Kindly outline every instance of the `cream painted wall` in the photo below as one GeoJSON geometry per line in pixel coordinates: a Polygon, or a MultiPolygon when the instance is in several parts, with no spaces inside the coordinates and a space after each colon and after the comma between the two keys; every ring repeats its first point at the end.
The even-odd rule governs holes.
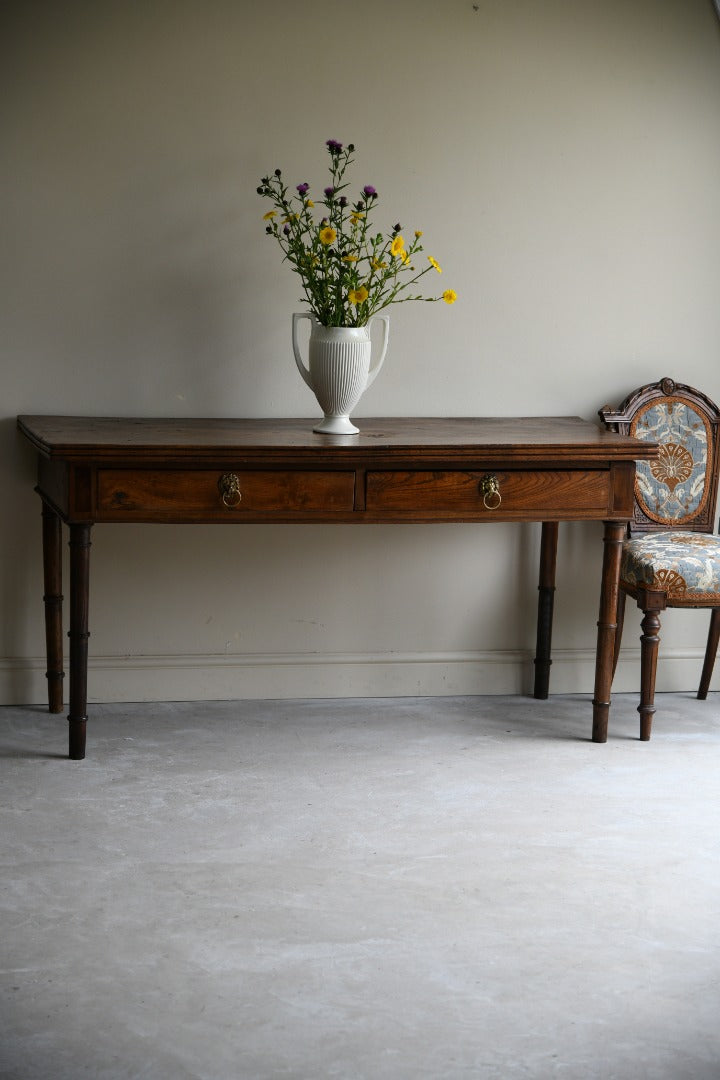
{"type": "MultiPolygon", "coordinates": [[[[443,0],[307,0],[305,4],[174,0],[46,4],[29,1],[3,5],[1,44],[2,178],[0,468],[3,619],[0,643],[0,701],[35,702],[44,696],[39,503],[32,491],[35,461],[14,430],[17,412],[164,415],[314,415],[314,402],[293,368],[288,323],[300,290],[262,228],[258,177],[279,165],[291,179],[324,182],[327,137],[357,144],[356,180],[380,190],[377,224],[419,227],[460,298],[455,306],[407,305],[392,310],[391,348],[386,366],[356,415],[579,414],[588,417],[644,381],[666,375],[700,386],[720,401],[720,139],[720,24],[709,0],[443,0]]],[[[104,527],[94,529],[90,695],[93,699],[498,692],[526,689],[531,678],[538,538],[534,527],[104,527]]],[[[553,688],[591,693],[601,544],[598,526],[571,525],[561,529],[553,688]]],[[[659,687],[688,690],[697,681],[706,628],[704,616],[672,612],[666,619],[659,687]]],[[[636,614],[632,611],[617,687],[637,686],[636,614]]]]}

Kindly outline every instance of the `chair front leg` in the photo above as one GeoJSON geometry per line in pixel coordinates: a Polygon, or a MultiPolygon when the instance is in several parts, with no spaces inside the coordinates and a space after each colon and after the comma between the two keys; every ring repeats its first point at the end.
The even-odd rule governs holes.
{"type": "Polygon", "coordinates": [[[702,700],[706,699],[713,671],[716,656],[720,642],[720,608],[714,608],[712,611],[709,631],[702,673],[697,697],[702,700]]]}
{"type": "Polygon", "coordinates": [[[652,609],[644,609],[644,615],[641,625],[642,632],[641,639],[641,685],[640,702],[638,709],[640,716],[640,741],[648,741],[650,738],[653,718],[655,713],[654,696],[659,640],[660,620],[658,612],[652,609]]]}

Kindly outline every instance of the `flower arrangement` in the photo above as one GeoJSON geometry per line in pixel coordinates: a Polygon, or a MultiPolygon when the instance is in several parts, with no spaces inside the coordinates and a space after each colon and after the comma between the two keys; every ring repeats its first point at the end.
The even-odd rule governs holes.
{"type": "Polygon", "coordinates": [[[355,148],[351,142],[347,147],[331,138],[326,144],[330,159],[330,184],[324,189],[318,212],[307,182],[296,184],[295,194],[289,195],[280,169],[262,179],[257,193],[270,200],[273,206],[264,216],[266,232],[278,241],[287,261],[302,280],[305,302],[319,323],[325,326],[365,326],[376,313],[392,304],[414,300],[456,302],[457,294],[449,288],[439,296],[428,297],[410,291],[426,273],[443,273],[433,256],[427,256],[427,264],[417,270],[414,259],[423,252],[421,231],[415,231],[412,242],[406,247],[401,224],[397,223],[386,235],[373,230],[369,216],[380,201],[376,189],[368,184],[362,188],[356,201],[350,201],[346,195],[345,173],[352,161],[355,148]]]}

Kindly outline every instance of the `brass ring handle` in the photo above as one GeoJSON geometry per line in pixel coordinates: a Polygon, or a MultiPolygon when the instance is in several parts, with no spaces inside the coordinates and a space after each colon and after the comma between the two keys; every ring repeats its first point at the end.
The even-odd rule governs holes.
{"type": "Polygon", "coordinates": [[[501,505],[502,499],[499,489],[499,483],[497,477],[492,474],[488,474],[481,479],[480,488],[483,498],[483,504],[485,508],[491,511],[498,509],[501,505]]]}
{"type": "Polygon", "coordinates": [[[239,477],[234,473],[224,473],[220,478],[218,482],[218,486],[223,504],[226,508],[233,509],[238,506],[242,498],[239,477]]]}

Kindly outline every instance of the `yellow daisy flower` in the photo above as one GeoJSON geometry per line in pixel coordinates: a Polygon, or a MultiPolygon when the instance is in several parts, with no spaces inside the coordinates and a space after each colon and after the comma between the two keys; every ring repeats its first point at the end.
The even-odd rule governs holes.
{"type": "Polygon", "coordinates": [[[451,289],[447,289],[443,294],[442,299],[448,304],[453,304],[457,299],[457,295],[455,291],[451,289]]]}
{"type": "Polygon", "coordinates": [[[335,229],[330,226],[326,226],[320,230],[319,237],[320,240],[323,245],[328,246],[334,243],[337,235],[335,229]]]}
{"type": "Polygon", "coordinates": [[[402,235],[398,235],[393,239],[390,251],[392,256],[397,257],[403,253],[404,249],[404,239],[402,235]]]}
{"type": "Polygon", "coordinates": [[[369,298],[369,292],[365,286],[361,286],[357,289],[350,289],[348,295],[349,302],[356,305],[364,303],[369,298]]]}
{"type": "Polygon", "coordinates": [[[263,215],[263,220],[270,220],[274,218],[277,214],[277,211],[273,210],[270,211],[263,215]]]}
{"type": "Polygon", "coordinates": [[[430,262],[431,266],[435,268],[438,273],[442,273],[442,270],[435,259],[431,256],[428,256],[428,261],[430,262]]]}

